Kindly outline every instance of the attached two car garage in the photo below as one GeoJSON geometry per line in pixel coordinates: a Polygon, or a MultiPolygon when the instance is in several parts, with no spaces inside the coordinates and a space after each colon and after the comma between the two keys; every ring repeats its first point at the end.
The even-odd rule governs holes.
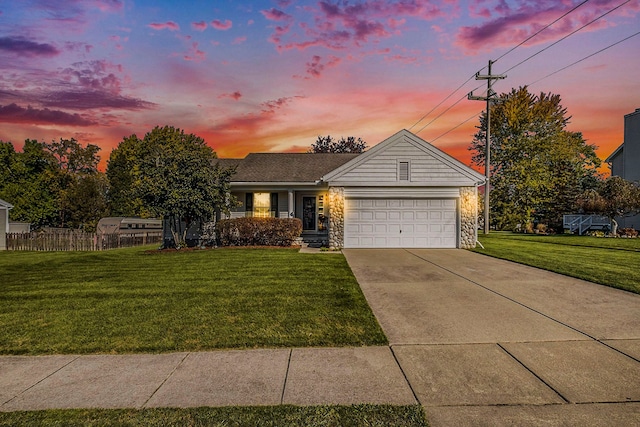
{"type": "Polygon", "coordinates": [[[410,132],[403,130],[327,174],[319,181],[328,184],[332,202],[337,198],[345,203],[331,207],[330,247],[359,248],[459,248],[474,247],[477,239],[477,186],[485,181],[483,176],[410,132]]]}
{"type": "Polygon", "coordinates": [[[344,248],[457,248],[457,201],[453,199],[393,199],[385,198],[375,199],[345,198],[345,225],[344,248]]]}

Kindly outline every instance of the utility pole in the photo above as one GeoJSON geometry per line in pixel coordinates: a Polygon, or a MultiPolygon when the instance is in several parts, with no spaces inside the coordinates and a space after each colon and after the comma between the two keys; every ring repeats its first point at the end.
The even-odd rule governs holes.
{"type": "Polygon", "coordinates": [[[474,96],[472,91],[468,95],[468,100],[479,100],[486,101],[486,110],[487,122],[485,156],[485,179],[484,212],[484,234],[489,234],[489,215],[490,207],[489,203],[490,185],[490,113],[491,99],[494,97],[495,93],[492,89],[492,85],[494,80],[502,79],[506,78],[506,75],[492,75],[492,65],[495,61],[489,60],[488,65],[488,75],[480,75],[480,72],[476,72],[475,80],[487,80],[487,92],[486,97],[474,96]]]}

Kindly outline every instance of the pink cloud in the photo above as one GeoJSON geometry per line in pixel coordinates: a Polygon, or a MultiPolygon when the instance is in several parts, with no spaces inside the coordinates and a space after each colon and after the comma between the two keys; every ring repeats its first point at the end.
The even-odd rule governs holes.
{"type": "Polygon", "coordinates": [[[241,92],[237,91],[236,91],[232,93],[225,93],[218,96],[219,99],[229,98],[230,99],[236,100],[236,101],[240,99],[242,96],[241,92]]]}
{"type": "Polygon", "coordinates": [[[60,52],[57,48],[50,44],[46,43],[39,43],[19,37],[0,37],[0,51],[8,52],[19,56],[32,57],[42,56],[43,57],[50,57],[58,55],[60,52]]]}
{"type": "Polygon", "coordinates": [[[207,24],[205,21],[201,21],[199,22],[195,22],[191,23],[191,26],[194,30],[199,31],[203,31],[207,28],[207,24]]]}
{"type": "Polygon", "coordinates": [[[236,38],[232,41],[233,46],[234,45],[236,45],[244,43],[247,39],[247,37],[245,36],[241,36],[236,38]]]}
{"type": "Polygon", "coordinates": [[[273,100],[267,101],[261,104],[263,108],[262,111],[264,113],[274,113],[278,110],[285,107],[290,104],[293,100],[300,98],[304,98],[301,96],[296,96],[292,97],[283,97],[273,100]]]}
{"type": "Polygon", "coordinates": [[[273,21],[287,21],[292,19],[292,16],[282,11],[275,8],[273,8],[269,10],[262,10],[261,12],[266,19],[273,21]]]}
{"type": "Polygon", "coordinates": [[[204,60],[206,56],[205,52],[199,49],[198,46],[198,42],[193,42],[190,49],[189,53],[184,56],[184,59],[188,61],[192,61],[199,62],[204,60]]]}
{"type": "MultiPolygon", "coordinates": [[[[466,52],[472,54],[502,46],[509,46],[519,43],[540,30],[543,26],[559,17],[564,13],[576,6],[572,3],[568,3],[551,0],[543,0],[533,3],[525,0],[521,0],[508,4],[501,0],[492,3],[478,0],[476,4],[471,4],[470,9],[473,16],[486,20],[479,25],[461,27],[456,35],[455,44],[466,52]]],[[[529,45],[544,43],[550,40],[559,38],[584,25],[611,8],[607,2],[598,2],[592,5],[587,4],[561,20],[528,42],[529,45]]],[[[605,18],[584,29],[592,31],[609,26],[605,18]]]]}
{"type": "Polygon", "coordinates": [[[211,22],[211,26],[215,29],[222,31],[230,30],[229,29],[233,27],[232,26],[232,21],[228,20],[226,20],[223,22],[219,20],[214,20],[211,22]]]}
{"type": "Polygon", "coordinates": [[[97,123],[87,119],[78,114],[71,114],[57,110],[51,110],[47,108],[42,109],[32,108],[31,106],[21,107],[14,103],[0,107],[0,122],[24,124],[48,124],[74,126],[87,126],[94,125],[97,123]]]}
{"type": "Polygon", "coordinates": [[[179,31],[180,29],[179,25],[176,23],[172,21],[168,21],[164,23],[152,23],[148,25],[151,28],[155,30],[163,30],[167,29],[171,31],[179,31]]]}
{"type": "Polygon", "coordinates": [[[318,55],[314,55],[309,63],[307,61],[306,68],[307,78],[319,78],[325,70],[325,69],[333,67],[337,65],[341,62],[341,59],[335,56],[329,56],[328,60],[323,62],[323,58],[318,55]]]}
{"type": "MultiPolygon", "coordinates": [[[[292,49],[304,50],[314,46],[319,46],[335,50],[340,50],[352,47],[360,47],[367,43],[377,43],[382,39],[401,34],[401,30],[406,24],[408,18],[428,20],[446,16],[457,9],[457,4],[449,2],[434,2],[430,0],[393,1],[379,0],[365,0],[353,3],[347,1],[327,0],[322,0],[317,3],[318,7],[307,6],[303,9],[311,16],[312,22],[300,22],[299,27],[304,33],[292,32],[288,37],[284,37],[281,30],[276,29],[270,39],[280,51],[292,49]]],[[[281,19],[285,17],[276,8],[261,13],[270,19],[281,19]]]]}

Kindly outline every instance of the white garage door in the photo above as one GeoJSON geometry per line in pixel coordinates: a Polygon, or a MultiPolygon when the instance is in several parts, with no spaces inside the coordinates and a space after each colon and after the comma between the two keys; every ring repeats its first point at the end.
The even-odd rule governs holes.
{"type": "Polygon", "coordinates": [[[344,244],[345,248],[456,248],[456,199],[368,199],[346,198],[345,203],[345,229],[344,244]]]}

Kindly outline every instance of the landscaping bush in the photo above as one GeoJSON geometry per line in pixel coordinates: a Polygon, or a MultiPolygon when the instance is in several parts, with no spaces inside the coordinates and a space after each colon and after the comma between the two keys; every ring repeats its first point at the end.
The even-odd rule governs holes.
{"type": "Polygon", "coordinates": [[[622,237],[638,237],[638,231],[633,228],[620,228],[617,230],[617,234],[622,237]]]}
{"type": "Polygon", "coordinates": [[[241,218],[221,220],[216,224],[216,232],[220,246],[291,246],[293,241],[302,235],[302,221],[297,218],[265,218],[243,217],[241,218]]]}

